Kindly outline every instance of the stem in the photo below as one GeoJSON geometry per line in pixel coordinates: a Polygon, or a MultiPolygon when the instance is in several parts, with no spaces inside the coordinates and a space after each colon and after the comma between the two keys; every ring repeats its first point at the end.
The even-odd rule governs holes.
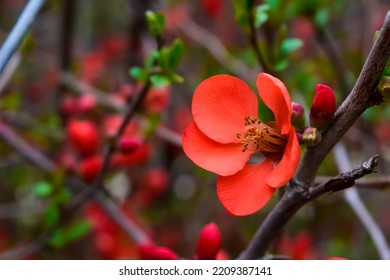
{"type": "Polygon", "coordinates": [[[0,50],[0,74],[2,73],[8,62],[19,46],[20,45],[25,34],[34,20],[39,11],[43,5],[45,1],[43,0],[30,0],[25,7],[17,22],[11,32],[2,46],[0,50]]]}

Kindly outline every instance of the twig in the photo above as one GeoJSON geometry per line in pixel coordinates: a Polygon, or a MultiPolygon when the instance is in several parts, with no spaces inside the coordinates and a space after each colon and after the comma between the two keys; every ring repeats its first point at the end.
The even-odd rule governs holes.
{"type": "MultiPolygon", "coordinates": [[[[351,207],[359,219],[370,236],[381,258],[386,260],[390,259],[390,249],[388,244],[382,231],[368,210],[364,203],[360,197],[358,192],[356,188],[349,188],[344,191],[344,198],[351,207]]],[[[338,143],[333,150],[333,154],[335,158],[338,168],[340,172],[344,172],[351,168],[351,164],[348,158],[348,154],[344,145],[340,143],[338,143]]]]}
{"type": "Polygon", "coordinates": [[[11,78],[14,72],[18,66],[21,60],[21,57],[19,53],[17,52],[15,52],[12,56],[7,65],[7,66],[4,70],[3,74],[1,75],[0,76],[0,96],[3,90],[6,86],[11,78]]]}
{"type": "Polygon", "coordinates": [[[378,160],[378,155],[374,155],[370,159],[351,171],[339,174],[339,175],[313,188],[308,189],[299,187],[294,181],[290,183],[296,186],[292,188],[288,188],[286,192],[281,199],[271,211],[259,229],[258,229],[249,245],[241,254],[238,259],[253,259],[262,257],[265,253],[269,245],[273,238],[282,228],[298,209],[305,204],[326,193],[333,193],[353,186],[355,181],[356,180],[368,174],[376,172],[378,160]]]}
{"type": "Polygon", "coordinates": [[[235,75],[245,80],[250,81],[254,79],[257,75],[257,72],[249,68],[244,64],[233,56],[229,52],[218,38],[214,35],[199,25],[189,18],[188,18],[178,27],[182,30],[183,34],[193,40],[193,41],[206,48],[209,52],[219,63],[225,67],[235,75]]]}
{"type": "MultiPolygon", "coordinates": [[[[390,188],[390,177],[388,176],[377,176],[379,177],[371,178],[364,178],[360,179],[355,182],[355,187],[373,190],[373,189],[380,190],[384,190],[390,188]]],[[[315,179],[315,185],[320,184],[332,178],[331,176],[317,176],[315,179]]]]}
{"type": "MultiPolygon", "coordinates": [[[[90,85],[83,82],[78,79],[73,75],[69,73],[62,73],[60,78],[62,83],[71,88],[76,92],[80,94],[83,94],[87,92],[93,94],[97,101],[101,104],[121,113],[125,112],[125,106],[120,103],[118,103],[107,97],[108,94],[95,88],[90,85]]],[[[181,147],[181,135],[159,124],[156,129],[156,135],[162,139],[166,141],[179,147],[181,147]]],[[[142,121],[140,122],[149,122],[147,119],[140,116],[136,117],[142,121]]]]}
{"type": "Polygon", "coordinates": [[[16,50],[19,46],[25,34],[34,20],[40,9],[45,1],[43,0],[30,0],[25,7],[23,11],[13,29],[2,46],[0,50],[0,74],[2,73],[8,62],[16,50]]]}
{"type": "Polygon", "coordinates": [[[272,75],[274,75],[273,71],[268,66],[266,61],[262,53],[258,44],[257,32],[255,27],[254,18],[252,11],[249,11],[248,13],[249,25],[249,29],[248,38],[256,55],[260,67],[262,67],[263,71],[268,73],[272,75]]]}
{"type": "Polygon", "coordinates": [[[348,77],[349,70],[338,47],[329,30],[325,27],[319,27],[318,25],[314,25],[316,26],[315,32],[316,30],[315,35],[321,47],[324,51],[328,57],[335,69],[335,77],[338,79],[343,96],[345,97],[350,89],[350,85],[348,83],[349,80],[348,77]]]}

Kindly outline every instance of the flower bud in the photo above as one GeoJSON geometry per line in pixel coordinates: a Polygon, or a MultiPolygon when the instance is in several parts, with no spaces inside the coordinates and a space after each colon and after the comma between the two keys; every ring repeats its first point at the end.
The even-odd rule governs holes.
{"type": "Polygon", "coordinates": [[[85,182],[89,183],[93,182],[95,178],[99,172],[101,168],[103,160],[101,156],[100,155],[96,155],[84,159],[81,161],[79,166],[77,170],[81,177],[85,182]]]}
{"type": "Polygon", "coordinates": [[[310,125],[319,129],[324,129],[329,125],[333,118],[334,114],[336,110],[336,98],[334,93],[330,87],[320,84],[316,84],[316,93],[312,105],[310,109],[310,125]]]}
{"type": "Polygon", "coordinates": [[[140,256],[142,260],[177,260],[178,258],[176,254],[171,250],[169,248],[153,246],[154,245],[140,245],[139,250],[140,256]]]}
{"type": "Polygon", "coordinates": [[[96,152],[99,143],[99,139],[98,130],[94,123],[90,121],[78,120],[72,120],[67,124],[67,128],[66,130],[67,134],[67,138],[73,147],[83,156],[90,155],[96,152]]]}
{"type": "Polygon", "coordinates": [[[379,83],[378,88],[381,94],[385,97],[390,97],[390,76],[386,76],[388,75],[382,77],[379,83]]]}
{"type": "Polygon", "coordinates": [[[294,127],[298,130],[303,131],[305,127],[305,114],[303,106],[299,103],[292,102],[292,113],[291,120],[294,127]]]}
{"type": "Polygon", "coordinates": [[[221,246],[221,234],[218,227],[215,223],[209,223],[202,228],[197,244],[195,258],[203,260],[211,259],[215,259],[221,246]]]}
{"type": "Polygon", "coordinates": [[[132,138],[133,137],[123,137],[121,138],[120,138],[117,145],[117,149],[121,152],[125,154],[129,154],[134,152],[135,151],[140,147],[140,143],[132,138]]]}
{"type": "Polygon", "coordinates": [[[312,147],[318,145],[322,140],[322,136],[320,132],[317,128],[309,127],[304,132],[302,136],[303,144],[304,142],[307,146],[312,147]]]}

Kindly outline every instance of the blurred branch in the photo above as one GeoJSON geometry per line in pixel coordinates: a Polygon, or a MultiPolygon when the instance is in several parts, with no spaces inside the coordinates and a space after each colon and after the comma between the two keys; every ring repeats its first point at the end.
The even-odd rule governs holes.
{"type": "Polygon", "coordinates": [[[291,183],[292,187],[288,188],[286,192],[267,217],[261,226],[258,230],[248,246],[240,255],[238,259],[255,259],[264,256],[269,244],[277,234],[298,209],[302,207],[305,204],[324,194],[340,191],[353,186],[355,181],[356,180],[368,174],[376,172],[378,160],[378,155],[374,155],[370,159],[351,171],[342,173],[323,183],[313,188],[302,188],[293,181],[291,183]]]}
{"type": "MultiPolygon", "coordinates": [[[[21,138],[9,127],[3,123],[0,122],[0,137],[12,146],[22,155],[45,172],[51,172],[57,168],[56,164],[39,151],[35,149],[21,138]]],[[[123,229],[130,238],[137,242],[143,243],[148,241],[149,239],[145,233],[136,225],[129,220],[113,202],[104,197],[104,195],[100,192],[96,192],[92,195],[94,199],[106,213],[109,216],[123,229]]],[[[81,206],[90,198],[90,188],[77,178],[70,177],[67,183],[77,189],[82,190],[75,199],[64,208],[62,215],[63,220],[69,219],[75,212],[81,206]]],[[[17,256],[16,259],[29,254],[33,251],[37,251],[43,247],[55,229],[55,228],[43,234],[35,243],[26,246],[24,250],[15,249],[15,251],[3,253],[0,258],[14,258],[6,256],[17,256]]]]}
{"type": "MultiPolygon", "coordinates": [[[[125,107],[121,104],[116,102],[112,99],[108,98],[109,94],[106,93],[95,88],[90,85],[83,82],[78,79],[73,75],[65,72],[66,73],[62,73],[60,78],[62,83],[71,88],[75,91],[80,94],[87,92],[93,94],[97,101],[103,105],[108,107],[116,111],[124,113],[125,107]]],[[[181,135],[176,132],[169,129],[159,124],[156,129],[156,135],[168,142],[177,146],[181,148],[181,135]]],[[[143,122],[148,122],[147,118],[137,117],[139,119],[143,122]]]]}
{"type": "Polygon", "coordinates": [[[245,251],[240,255],[239,259],[250,259],[259,258],[263,256],[272,240],[298,209],[311,200],[325,193],[338,191],[353,186],[355,181],[363,176],[374,172],[377,164],[378,156],[374,156],[362,165],[355,169],[349,172],[341,174],[326,182],[311,188],[317,171],[319,166],[331,149],[342,137],[346,132],[366,109],[374,105],[382,104],[383,100],[383,96],[377,91],[377,86],[390,54],[390,12],[388,12],[385,21],[377,39],[372,48],[354,87],[349,95],[336,112],[333,122],[324,133],[322,142],[317,146],[312,148],[308,147],[299,165],[295,176],[291,181],[285,193],[281,199],[271,211],[258,229],[245,251]]]}
{"type": "Polygon", "coordinates": [[[21,43],[23,38],[45,1],[43,0],[30,0],[25,7],[17,22],[11,32],[2,46],[0,50],[0,74],[2,74],[8,62],[15,52],[21,43]]]}
{"type": "Polygon", "coordinates": [[[0,75],[0,96],[3,90],[6,86],[20,63],[21,59],[21,57],[19,53],[17,52],[15,52],[10,59],[7,65],[4,70],[4,71],[2,75],[0,75]]]}
{"type": "Polygon", "coordinates": [[[249,31],[248,38],[256,55],[260,67],[262,67],[263,71],[272,75],[275,75],[268,65],[260,49],[258,42],[257,32],[254,21],[254,13],[250,9],[248,13],[249,25],[249,31]]]}
{"type": "MultiPolygon", "coordinates": [[[[344,191],[344,197],[345,201],[349,204],[369,234],[381,258],[386,260],[390,259],[390,249],[383,233],[379,226],[374,219],[368,210],[364,203],[360,197],[357,188],[351,188],[344,191]]],[[[351,168],[351,163],[350,163],[346,149],[344,145],[340,143],[338,143],[333,150],[333,154],[335,158],[339,171],[343,172],[351,168]]]]}
{"type": "Polygon", "coordinates": [[[210,32],[199,25],[189,18],[188,18],[178,27],[182,30],[183,34],[191,39],[196,43],[205,47],[214,58],[222,65],[235,75],[243,79],[248,81],[253,80],[255,76],[256,78],[257,72],[249,68],[244,64],[233,56],[229,52],[218,38],[210,32]]]}
{"type": "Polygon", "coordinates": [[[315,24],[316,28],[315,29],[315,36],[319,44],[326,54],[331,62],[335,69],[335,77],[338,79],[343,97],[345,97],[350,89],[350,85],[348,83],[349,80],[348,77],[349,70],[343,58],[343,56],[336,42],[333,37],[328,28],[324,27],[320,27],[315,24]]]}

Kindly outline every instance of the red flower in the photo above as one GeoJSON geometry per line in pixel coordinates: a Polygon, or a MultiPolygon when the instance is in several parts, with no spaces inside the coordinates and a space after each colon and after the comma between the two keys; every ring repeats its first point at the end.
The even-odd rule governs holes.
{"type": "Polygon", "coordinates": [[[203,260],[212,259],[216,259],[218,253],[221,247],[221,234],[218,227],[215,223],[209,223],[202,228],[200,235],[197,242],[196,253],[196,258],[203,260]]]}
{"type": "Polygon", "coordinates": [[[99,143],[99,139],[98,130],[95,124],[91,121],[83,120],[79,120],[73,119],[68,122],[67,127],[67,138],[71,144],[78,152],[84,156],[93,154],[97,151],[99,143]]]}
{"type": "Polygon", "coordinates": [[[261,208],[270,200],[276,189],[286,184],[292,177],[299,163],[300,151],[298,140],[291,122],[292,107],[289,95],[283,83],[279,80],[270,75],[263,73],[258,75],[257,86],[260,96],[266,105],[274,112],[276,122],[262,123],[258,118],[258,101],[256,96],[242,80],[228,75],[220,75],[214,76],[202,82],[195,91],[193,99],[192,108],[194,123],[190,124],[184,133],[183,140],[183,148],[186,155],[198,165],[203,168],[219,175],[217,183],[217,191],[220,201],[229,212],[235,215],[248,215],[255,212],[261,208]],[[262,160],[255,164],[247,163],[251,155],[258,153],[264,156],[262,160]]]}

